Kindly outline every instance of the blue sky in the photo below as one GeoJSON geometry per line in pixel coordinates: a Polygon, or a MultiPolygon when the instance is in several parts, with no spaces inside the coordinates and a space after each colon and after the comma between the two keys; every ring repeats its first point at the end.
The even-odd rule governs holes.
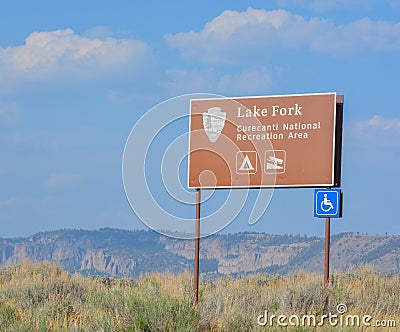
{"type": "MultiPolygon", "coordinates": [[[[345,96],[343,156],[344,217],[332,223],[332,233],[345,231],[400,234],[398,219],[400,176],[400,122],[398,94],[400,79],[400,0],[341,0],[331,1],[277,0],[273,1],[83,1],[9,1],[0,5],[0,237],[25,236],[41,231],[63,228],[85,228],[114,227],[130,229],[145,228],[132,211],[125,196],[121,173],[123,149],[131,129],[148,110],[167,99],[184,94],[202,92],[229,96],[266,95],[329,92],[334,91],[345,96]]],[[[266,212],[259,223],[253,226],[246,224],[251,203],[225,231],[259,231],[271,233],[323,235],[324,222],[313,218],[313,189],[281,189],[276,191],[266,212]]],[[[159,167],[148,171],[160,174],[159,167]]],[[[192,211],[182,206],[187,215],[192,211]]],[[[183,124],[177,132],[186,130],[183,124]]]]}

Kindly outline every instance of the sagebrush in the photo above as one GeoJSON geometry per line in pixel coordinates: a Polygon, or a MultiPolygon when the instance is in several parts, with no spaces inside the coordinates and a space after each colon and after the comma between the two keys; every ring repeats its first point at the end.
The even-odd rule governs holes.
{"type": "MultiPolygon", "coordinates": [[[[16,266],[0,269],[0,331],[164,331],[345,331],[362,330],[362,328],[334,327],[326,325],[313,327],[299,326],[295,327],[261,326],[257,324],[257,317],[266,311],[271,315],[304,315],[311,314],[320,316],[327,312],[336,313],[338,304],[347,304],[348,314],[371,315],[375,319],[396,321],[400,326],[400,275],[382,276],[365,267],[351,270],[344,273],[337,272],[331,275],[328,291],[324,290],[322,276],[303,272],[285,276],[259,274],[239,279],[228,277],[215,280],[202,280],[199,291],[200,298],[198,308],[193,307],[193,280],[190,273],[177,275],[167,274],[157,274],[145,275],[136,280],[116,279],[105,277],[84,277],[78,274],[72,275],[66,272],[58,265],[46,262],[38,264],[25,262],[16,266]]],[[[399,327],[382,328],[367,327],[366,331],[398,331],[399,327]]]]}

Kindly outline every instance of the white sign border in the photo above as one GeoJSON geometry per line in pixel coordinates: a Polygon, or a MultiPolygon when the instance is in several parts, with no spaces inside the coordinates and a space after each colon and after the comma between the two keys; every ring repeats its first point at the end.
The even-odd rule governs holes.
{"type": "Polygon", "coordinates": [[[335,166],[336,154],[336,120],[337,92],[325,92],[323,93],[313,93],[297,94],[275,95],[248,96],[226,97],[221,96],[220,98],[196,98],[190,99],[189,120],[189,133],[188,156],[188,164],[187,185],[188,189],[232,189],[255,188],[253,189],[262,188],[267,188],[271,189],[278,188],[324,188],[335,187],[335,166]],[[316,96],[318,95],[334,95],[334,119],[333,128],[332,173],[331,175],[332,181],[331,183],[316,184],[280,185],[265,185],[253,186],[247,185],[239,186],[241,185],[221,186],[191,186],[190,183],[189,173],[190,169],[190,149],[192,126],[191,116],[192,102],[197,101],[208,101],[224,99],[230,99],[240,103],[235,99],[250,99],[267,98],[280,97],[278,98],[287,97],[316,96]]]}

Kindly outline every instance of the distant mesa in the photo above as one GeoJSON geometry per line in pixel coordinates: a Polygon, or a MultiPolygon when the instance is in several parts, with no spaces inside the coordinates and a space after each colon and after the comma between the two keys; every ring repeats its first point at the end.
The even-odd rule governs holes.
{"type": "MultiPolygon", "coordinates": [[[[89,275],[136,278],[145,273],[160,272],[180,273],[193,270],[194,241],[168,238],[151,231],[132,231],[107,228],[96,230],[62,230],[38,233],[26,238],[0,239],[0,265],[9,266],[28,260],[35,262],[48,261],[60,263],[68,272],[89,275]]],[[[287,274],[299,270],[318,273],[323,273],[324,238],[287,235],[273,235],[261,233],[237,233],[211,236],[202,240],[201,250],[200,271],[203,276],[216,278],[228,275],[239,276],[255,273],[287,274]]],[[[344,233],[331,236],[331,269],[336,270],[345,270],[351,266],[368,265],[377,272],[385,273],[400,272],[400,236],[344,233]]]]}

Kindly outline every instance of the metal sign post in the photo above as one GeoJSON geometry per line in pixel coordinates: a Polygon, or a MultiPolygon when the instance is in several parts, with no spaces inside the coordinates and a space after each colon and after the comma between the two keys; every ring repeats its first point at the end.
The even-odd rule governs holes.
{"type": "Polygon", "coordinates": [[[325,290],[328,286],[329,278],[329,271],[330,243],[330,217],[327,217],[325,223],[325,254],[324,273],[324,286],[325,290]]]}
{"type": "Polygon", "coordinates": [[[200,204],[201,196],[199,187],[196,191],[196,219],[195,240],[195,247],[194,268],[194,306],[196,307],[198,304],[198,299],[199,277],[199,262],[200,240],[200,204]]]}
{"type": "Polygon", "coordinates": [[[340,218],[342,215],[342,210],[343,194],[341,189],[335,189],[331,188],[329,189],[316,189],[314,192],[314,217],[321,218],[325,218],[325,248],[324,271],[324,286],[326,290],[329,282],[329,269],[330,247],[330,218],[340,218]]]}

